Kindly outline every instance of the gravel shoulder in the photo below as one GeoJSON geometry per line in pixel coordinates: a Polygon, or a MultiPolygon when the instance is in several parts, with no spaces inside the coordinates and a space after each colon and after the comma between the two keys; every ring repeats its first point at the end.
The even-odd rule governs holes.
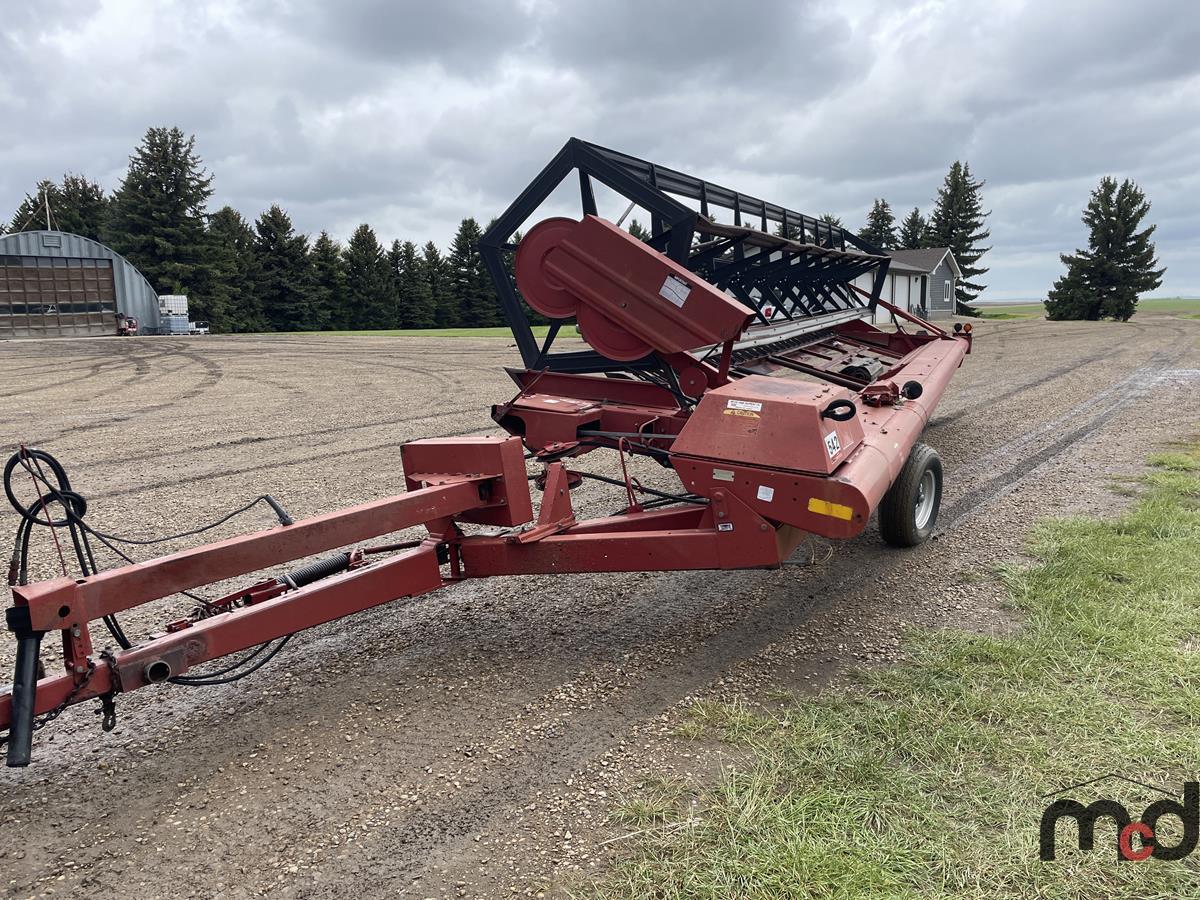
{"type": "MultiPolygon", "coordinates": [[[[38,738],[30,770],[0,770],[0,890],[12,896],[67,895],[122,889],[147,897],[495,896],[568,890],[603,872],[628,830],[612,814],[641,780],[666,778],[694,784],[733,762],[722,749],[678,736],[687,706],[698,697],[768,702],[772,696],[815,689],[853,666],[887,664],[909,626],[1005,630],[1019,626],[993,573],[996,564],[1018,558],[1028,525],[1048,515],[1108,513],[1125,500],[1117,490],[1150,453],[1200,428],[1200,321],[1141,314],[1132,323],[983,322],[974,347],[925,434],[946,461],[947,483],[938,539],[909,553],[885,549],[874,528],[850,542],[809,541],[781,571],[530,577],[472,583],[411,602],[393,604],[299,635],[269,667],[237,684],[211,689],[154,688],[120,698],[118,729],[104,735],[88,705],[72,708],[38,738]]],[[[312,336],[16,342],[0,344],[0,368],[10,389],[0,399],[5,444],[39,445],[57,455],[92,504],[88,519],[102,529],[143,537],[207,521],[266,491],[299,517],[402,491],[398,445],[412,438],[490,432],[486,408],[514,392],[501,368],[517,357],[506,341],[312,336]]],[[[583,513],[605,513],[621,505],[620,491],[586,482],[576,501],[583,513]]],[[[168,601],[123,620],[131,633],[144,634],[181,606],[168,601]]],[[[213,533],[218,536],[271,524],[260,512],[213,533]]],[[[0,667],[11,668],[11,642],[0,639],[0,667]]],[[[51,551],[43,545],[41,576],[51,575],[51,551]]],[[[612,471],[588,456],[586,468],[612,471]]]]}

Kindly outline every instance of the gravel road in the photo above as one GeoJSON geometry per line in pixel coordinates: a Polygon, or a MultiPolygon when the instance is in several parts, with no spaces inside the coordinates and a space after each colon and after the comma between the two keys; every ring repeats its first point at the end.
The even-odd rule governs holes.
{"type": "MultiPolygon", "coordinates": [[[[641,779],[666,777],[695,786],[732,763],[721,748],[675,735],[688,702],[705,696],[767,703],[835,681],[848,667],[885,664],[900,652],[904,627],[1019,628],[994,576],[995,564],[1019,558],[1026,529],[1037,517],[1111,511],[1148,454],[1200,429],[1200,321],[1142,313],[1131,323],[986,322],[924,438],[942,453],[948,478],[937,539],[911,552],[887,549],[873,527],[855,541],[805,543],[787,567],[771,572],[532,577],[483,582],[375,610],[299,635],[268,667],[235,685],[207,688],[162,686],[119,698],[117,730],[103,734],[89,703],[73,708],[37,736],[31,768],[0,771],[0,891],[18,897],[133,893],[140,897],[483,897],[560,893],[601,875],[631,829],[612,818],[614,807],[641,779]]],[[[311,336],[61,340],[0,343],[4,447],[22,442],[54,452],[91,503],[88,520],[103,530],[143,537],[189,528],[269,491],[299,518],[403,490],[397,447],[409,438],[490,432],[487,406],[514,392],[501,367],[518,359],[508,341],[311,336]]],[[[172,599],[122,618],[127,631],[142,636],[187,605],[172,599]]],[[[588,481],[576,498],[583,513],[604,513],[621,506],[621,491],[588,481]]],[[[215,537],[272,524],[261,508],[211,533],[215,537]]],[[[39,577],[55,574],[52,545],[38,545],[39,577]]],[[[0,639],[0,672],[12,669],[12,641],[0,639]]],[[[652,466],[642,472],[650,482],[670,476],[652,466]]],[[[15,530],[17,517],[5,508],[0,525],[15,530]]]]}

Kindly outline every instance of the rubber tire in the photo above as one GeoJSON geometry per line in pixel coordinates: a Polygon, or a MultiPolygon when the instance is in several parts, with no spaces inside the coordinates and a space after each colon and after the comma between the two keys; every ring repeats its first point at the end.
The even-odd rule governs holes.
{"type": "Polygon", "coordinates": [[[903,548],[915,547],[927,540],[932,534],[936,525],[943,488],[943,468],[940,457],[932,447],[922,443],[916,443],[897,478],[879,505],[879,526],[882,537],[890,545],[903,548]],[[917,528],[915,506],[920,484],[925,473],[931,469],[935,472],[935,492],[934,505],[925,528],[917,528]]]}

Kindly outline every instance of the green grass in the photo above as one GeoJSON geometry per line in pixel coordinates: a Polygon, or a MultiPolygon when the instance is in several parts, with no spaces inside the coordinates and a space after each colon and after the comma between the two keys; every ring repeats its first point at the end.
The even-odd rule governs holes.
{"type": "Polygon", "coordinates": [[[1153,455],[1148,460],[1153,467],[1175,472],[1195,472],[1200,471],[1200,460],[1193,453],[1179,452],[1166,452],[1153,455]]]}
{"type": "MultiPolygon", "coordinates": [[[[324,335],[387,337],[396,336],[435,338],[473,338],[512,337],[512,331],[506,326],[470,328],[412,329],[358,330],[338,330],[318,332],[324,335]]],[[[532,326],[533,335],[544,339],[549,325],[532,326]]],[[[292,334],[311,334],[314,332],[292,332],[292,334]]]]}
{"type": "MultiPolygon", "coordinates": [[[[601,897],[710,898],[1166,898],[1200,896],[1200,853],[1178,862],[1114,863],[1112,824],[1097,826],[1097,851],[1084,854],[1062,840],[1057,862],[1039,862],[1036,834],[1048,791],[1108,772],[1174,786],[1197,773],[1200,733],[1200,451],[1159,455],[1137,504],[1118,521],[1057,520],[1036,527],[1031,548],[1039,562],[1028,568],[1004,570],[1014,603],[1028,620],[1012,637],[988,637],[946,630],[912,632],[905,664],[861,673],[855,685],[772,711],[709,703],[694,706],[687,734],[724,740],[750,758],[743,771],[729,771],[713,788],[698,788],[690,809],[657,786],[623,821],[651,827],[621,843],[631,848],[606,881],[585,890],[601,897]]],[[[1147,799],[1129,800],[1135,817],[1147,799]]]]}
{"type": "MultiPolygon", "coordinates": [[[[1145,298],[1139,301],[1138,309],[1145,312],[1182,314],[1190,318],[1200,318],[1200,299],[1175,297],[1177,298],[1145,298]]],[[[1040,303],[1028,304],[1000,305],[979,304],[978,308],[982,318],[994,320],[1041,318],[1045,315],[1044,306],[1040,303]]]]}
{"type": "Polygon", "coordinates": [[[1039,303],[1033,304],[996,305],[980,304],[976,307],[981,318],[998,320],[1023,319],[1041,317],[1045,315],[1044,305],[1039,303]]]}
{"type": "Polygon", "coordinates": [[[994,320],[1009,320],[1039,318],[1044,316],[1044,310],[1040,305],[1036,308],[1031,306],[1017,306],[994,312],[988,311],[986,307],[980,307],[979,318],[994,320]]]}
{"type": "Polygon", "coordinates": [[[685,787],[680,781],[660,778],[645,779],[637,785],[636,793],[618,806],[612,816],[612,820],[632,828],[646,828],[668,824],[678,820],[685,799],[685,787]]]}

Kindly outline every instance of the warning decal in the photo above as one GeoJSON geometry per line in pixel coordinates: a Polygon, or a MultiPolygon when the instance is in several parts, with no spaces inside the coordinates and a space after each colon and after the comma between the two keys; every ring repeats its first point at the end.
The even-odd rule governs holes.
{"type": "Polygon", "coordinates": [[[756,412],[762,412],[762,402],[747,401],[735,399],[728,399],[726,408],[756,412]]]}
{"type": "Polygon", "coordinates": [[[668,274],[659,292],[662,297],[678,307],[682,308],[689,296],[692,288],[686,281],[672,274],[668,274]]]}

